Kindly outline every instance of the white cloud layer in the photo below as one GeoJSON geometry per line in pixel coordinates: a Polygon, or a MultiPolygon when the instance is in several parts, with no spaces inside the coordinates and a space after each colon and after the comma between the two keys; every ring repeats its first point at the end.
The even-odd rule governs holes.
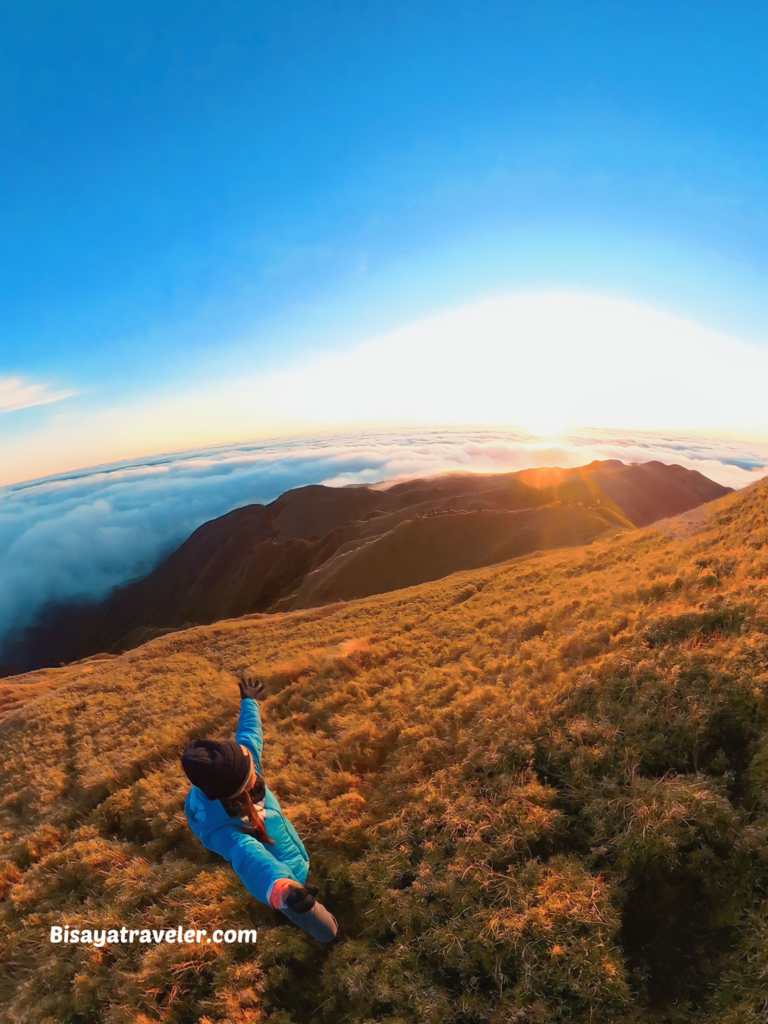
{"type": "Polygon", "coordinates": [[[625,462],[657,460],[695,469],[728,486],[740,487],[768,473],[768,447],[690,437],[595,432],[556,439],[539,439],[506,431],[445,431],[334,436],[232,445],[116,464],[0,489],[0,620],[8,631],[24,627],[47,601],[102,596],[120,582],[145,574],[204,521],[251,502],[268,502],[292,487],[321,482],[337,485],[431,475],[445,471],[505,472],[536,466],[577,466],[599,459],[617,458],[625,462]]]}

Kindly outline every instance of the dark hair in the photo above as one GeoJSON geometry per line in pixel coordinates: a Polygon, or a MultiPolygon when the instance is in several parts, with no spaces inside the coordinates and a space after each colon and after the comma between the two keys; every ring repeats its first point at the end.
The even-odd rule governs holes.
{"type": "Polygon", "coordinates": [[[250,790],[245,790],[235,797],[219,800],[229,816],[239,818],[245,815],[250,823],[250,832],[261,841],[272,845],[273,841],[269,838],[254,803],[264,799],[266,788],[262,777],[257,772],[257,781],[250,790]]]}

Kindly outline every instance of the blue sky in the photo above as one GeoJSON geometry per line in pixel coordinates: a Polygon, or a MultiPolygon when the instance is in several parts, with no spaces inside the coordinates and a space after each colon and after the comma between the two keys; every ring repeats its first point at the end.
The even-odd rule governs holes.
{"type": "Polygon", "coordinates": [[[155,444],[130,426],[170,396],[204,394],[205,385],[289,368],[452,309],[500,295],[564,290],[630,299],[768,349],[768,8],[761,3],[657,2],[322,2],[35,2],[5,8],[0,43],[2,235],[0,377],[52,400],[0,414],[0,440],[7,452],[20,445],[12,479],[183,445],[156,416],[155,444]],[[124,407],[120,439],[100,449],[80,443],[99,415],[124,407]],[[45,461],[52,441],[74,431],[57,462],[45,461]]]}

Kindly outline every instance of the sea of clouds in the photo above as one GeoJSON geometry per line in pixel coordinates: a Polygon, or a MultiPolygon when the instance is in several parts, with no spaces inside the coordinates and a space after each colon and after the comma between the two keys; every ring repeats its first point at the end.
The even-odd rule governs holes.
{"type": "Polygon", "coordinates": [[[768,474],[768,446],[659,435],[622,435],[605,431],[551,440],[504,431],[452,430],[401,434],[364,434],[243,443],[136,460],[0,488],[0,641],[34,621],[47,602],[101,597],[118,584],[147,573],[202,523],[245,504],[270,501],[288,489],[316,482],[339,486],[437,474],[446,471],[506,472],[531,467],[584,465],[596,459],[616,458],[624,462],[662,461],[696,469],[721,483],[738,489],[768,474]]]}

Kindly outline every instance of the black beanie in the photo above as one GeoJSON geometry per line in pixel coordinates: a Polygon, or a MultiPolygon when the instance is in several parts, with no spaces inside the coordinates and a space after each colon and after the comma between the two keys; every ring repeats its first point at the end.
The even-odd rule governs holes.
{"type": "Polygon", "coordinates": [[[190,782],[201,790],[209,800],[226,799],[233,796],[245,783],[250,772],[251,762],[248,756],[244,754],[239,744],[233,741],[194,740],[187,744],[181,756],[182,768],[190,782]]]}

